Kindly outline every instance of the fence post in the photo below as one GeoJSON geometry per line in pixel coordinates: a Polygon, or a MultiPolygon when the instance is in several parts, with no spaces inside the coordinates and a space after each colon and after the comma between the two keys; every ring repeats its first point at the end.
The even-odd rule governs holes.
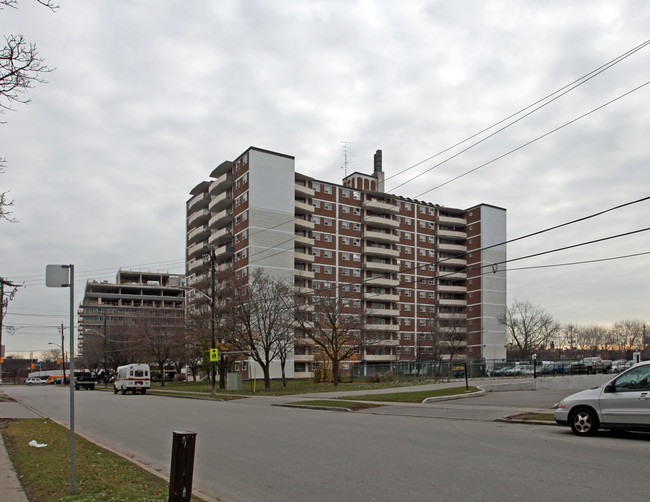
{"type": "Polygon", "coordinates": [[[191,498],[196,433],[192,432],[180,432],[174,431],[173,436],[172,453],[170,474],[169,495],[168,502],[189,502],[191,498]]]}

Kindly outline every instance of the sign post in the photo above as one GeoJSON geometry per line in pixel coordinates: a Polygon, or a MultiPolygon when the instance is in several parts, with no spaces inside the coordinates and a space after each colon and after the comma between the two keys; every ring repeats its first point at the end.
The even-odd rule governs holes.
{"type": "MultiPolygon", "coordinates": [[[[76,491],[75,482],[75,438],[74,415],[74,338],[73,334],[74,318],[74,265],[46,265],[46,287],[66,287],[70,288],[70,337],[70,347],[69,351],[70,363],[69,369],[70,373],[70,382],[69,386],[70,396],[70,427],[71,437],[70,441],[71,459],[71,494],[74,495],[76,491]]],[[[65,382],[65,375],[63,379],[63,385],[65,382]]]]}

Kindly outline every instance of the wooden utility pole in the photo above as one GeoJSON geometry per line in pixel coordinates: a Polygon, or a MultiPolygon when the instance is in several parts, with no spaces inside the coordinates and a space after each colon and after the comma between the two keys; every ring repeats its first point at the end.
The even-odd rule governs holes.
{"type": "Polygon", "coordinates": [[[8,281],[1,277],[0,278],[0,382],[2,379],[2,364],[4,360],[4,348],[2,342],[2,335],[3,329],[4,315],[8,306],[8,302],[12,299],[16,291],[19,286],[12,283],[13,282],[8,281]],[[8,286],[14,288],[7,299],[5,299],[5,286],[8,286]]]}

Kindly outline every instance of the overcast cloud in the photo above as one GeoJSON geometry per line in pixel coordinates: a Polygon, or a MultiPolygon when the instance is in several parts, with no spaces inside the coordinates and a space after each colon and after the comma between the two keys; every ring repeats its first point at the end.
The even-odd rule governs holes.
{"type": "MultiPolygon", "coordinates": [[[[348,142],[349,171],[371,172],[374,151],[382,148],[387,191],[461,209],[483,202],[506,208],[511,239],[649,195],[650,84],[567,127],[451,183],[435,188],[522,145],[650,81],[650,46],[480,145],[425,173],[460,148],[403,171],[495,123],[647,41],[650,9],[648,1],[330,1],[106,1],[68,0],[55,14],[32,1],[22,0],[18,8],[0,11],[2,34],[23,34],[55,71],[47,76],[48,83],[29,90],[30,104],[3,115],[0,130],[0,156],[7,159],[7,171],[0,175],[0,190],[11,190],[17,223],[0,222],[0,276],[25,285],[9,305],[3,338],[8,353],[39,351],[60,340],[56,325],[67,323],[68,291],[44,287],[45,266],[50,263],[75,264],[77,305],[89,278],[114,280],[119,266],[184,273],[185,204],[190,190],[224,160],[232,160],[250,145],[294,156],[298,172],[338,184],[344,175],[342,141],[348,142]]],[[[509,271],[508,300],[528,300],[545,308],[561,322],[608,323],[625,319],[648,320],[650,255],[591,264],[509,271]]],[[[579,224],[509,245],[508,256],[513,258],[649,227],[650,202],[643,202],[579,224]]],[[[508,264],[513,268],[540,266],[650,252],[650,232],[508,264]]]]}

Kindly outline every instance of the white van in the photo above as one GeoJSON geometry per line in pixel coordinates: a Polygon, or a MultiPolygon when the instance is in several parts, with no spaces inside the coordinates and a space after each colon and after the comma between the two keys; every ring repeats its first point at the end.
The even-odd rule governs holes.
{"type": "Polygon", "coordinates": [[[117,368],[117,375],[114,382],[114,394],[120,393],[124,394],[128,391],[135,393],[138,391],[145,395],[147,389],[150,388],[150,369],[148,364],[132,364],[123,366],[117,368]]]}

